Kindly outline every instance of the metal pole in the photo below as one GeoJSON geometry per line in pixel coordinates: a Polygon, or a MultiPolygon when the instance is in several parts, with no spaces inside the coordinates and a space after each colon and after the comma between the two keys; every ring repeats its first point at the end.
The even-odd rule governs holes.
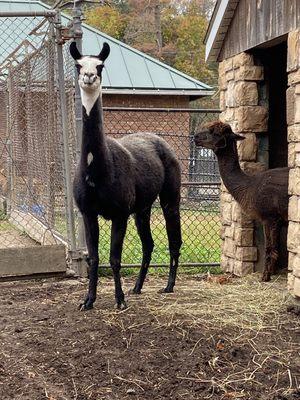
{"type": "Polygon", "coordinates": [[[71,256],[76,250],[75,225],[74,213],[73,198],[71,177],[70,158],[69,154],[68,131],[67,109],[66,94],[65,92],[64,75],[63,45],[59,37],[60,33],[61,22],[60,13],[58,12],[55,20],[57,40],[56,41],[58,72],[58,85],[60,100],[62,131],[64,158],[64,164],[65,182],[66,186],[65,191],[66,204],[68,237],[70,245],[71,256]]]}
{"type": "MultiPolygon", "coordinates": [[[[75,84],[75,117],[76,127],[77,145],[76,154],[77,161],[78,163],[81,155],[82,124],[82,108],[80,90],[78,83],[77,76],[77,72],[74,66],[75,84]]],[[[81,3],[74,0],[73,15],[73,31],[78,50],[82,53],[82,24],[81,26],[82,16],[81,3]]],[[[78,244],[79,250],[86,250],[86,244],[84,226],[82,216],[79,212],[78,217],[78,244]]]]}

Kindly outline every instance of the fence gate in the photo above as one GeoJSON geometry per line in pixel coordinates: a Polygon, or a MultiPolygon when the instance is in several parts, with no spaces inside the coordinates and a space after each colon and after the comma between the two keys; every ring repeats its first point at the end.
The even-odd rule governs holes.
{"type": "Polygon", "coordinates": [[[66,205],[68,200],[66,167],[63,134],[65,121],[62,112],[61,91],[64,83],[60,76],[59,52],[60,48],[56,40],[60,16],[53,10],[39,13],[0,13],[0,261],[0,276],[30,275],[40,273],[57,273],[66,271],[66,247],[71,248],[72,241],[71,223],[66,205]]]}

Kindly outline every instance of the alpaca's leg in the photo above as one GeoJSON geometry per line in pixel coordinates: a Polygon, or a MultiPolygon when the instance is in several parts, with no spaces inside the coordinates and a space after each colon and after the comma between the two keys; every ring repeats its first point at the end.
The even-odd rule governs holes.
{"type": "Polygon", "coordinates": [[[112,221],[111,235],[110,260],[111,267],[112,267],[115,285],[115,292],[116,304],[117,308],[122,309],[126,308],[126,304],[124,298],[124,294],[122,288],[120,275],[121,263],[121,259],[123,244],[127,226],[127,218],[123,218],[112,221]]]}
{"type": "Polygon", "coordinates": [[[151,233],[150,225],[151,207],[144,212],[140,214],[136,213],[135,220],[136,226],[142,243],[142,247],[143,255],[142,263],[138,278],[134,287],[129,293],[140,294],[148,269],[151,259],[152,252],[154,247],[153,239],[151,233]]]}
{"type": "Polygon", "coordinates": [[[265,263],[262,277],[262,281],[268,282],[271,278],[271,275],[275,272],[275,268],[276,262],[278,258],[278,248],[279,228],[280,224],[278,220],[274,220],[270,221],[266,221],[264,224],[265,248],[265,263]]]}
{"type": "Polygon", "coordinates": [[[181,233],[180,214],[179,205],[180,197],[179,193],[175,194],[174,193],[174,197],[170,197],[170,193],[165,197],[163,192],[160,196],[161,205],[166,223],[166,227],[169,245],[170,257],[170,266],[168,282],[166,288],[159,291],[162,292],[168,293],[172,292],[175,285],[177,271],[180,253],[180,249],[182,242],[181,233]]]}
{"type": "Polygon", "coordinates": [[[83,214],[83,218],[85,229],[86,240],[88,252],[88,260],[87,258],[88,268],[89,286],[88,293],[84,301],[80,306],[80,310],[87,310],[93,308],[93,304],[96,300],[96,296],[98,276],[98,268],[99,260],[98,251],[99,233],[99,229],[97,215],[89,215],[83,214]]]}

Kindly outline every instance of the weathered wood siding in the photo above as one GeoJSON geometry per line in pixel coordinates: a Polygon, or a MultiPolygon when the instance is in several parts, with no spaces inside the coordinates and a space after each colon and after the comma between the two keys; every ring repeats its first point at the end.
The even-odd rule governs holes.
{"type": "Polygon", "coordinates": [[[286,34],[290,31],[300,27],[300,0],[240,0],[235,12],[234,16],[224,41],[222,49],[219,56],[220,61],[262,44],[286,34]]]}

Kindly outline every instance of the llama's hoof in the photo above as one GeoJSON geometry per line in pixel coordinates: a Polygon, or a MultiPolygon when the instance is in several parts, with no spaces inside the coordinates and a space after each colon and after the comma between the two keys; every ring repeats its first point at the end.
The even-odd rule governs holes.
{"type": "Polygon", "coordinates": [[[164,293],[172,293],[174,292],[173,288],[169,288],[167,287],[163,289],[161,289],[157,292],[161,294],[164,293]]]}
{"type": "Polygon", "coordinates": [[[86,311],[92,309],[93,309],[93,303],[88,301],[87,302],[81,303],[78,308],[81,311],[86,311]]]}
{"type": "Polygon", "coordinates": [[[128,291],[128,295],[137,295],[141,294],[141,290],[139,289],[134,288],[132,289],[131,289],[128,291]]]}
{"type": "Polygon", "coordinates": [[[271,278],[270,274],[266,273],[265,275],[265,272],[262,276],[261,281],[264,282],[268,282],[272,279],[271,278]]]}
{"type": "Polygon", "coordinates": [[[127,309],[127,305],[125,301],[121,301],[120,303],[116,303],[115,308],[119,310],[123,310],[127,309]]]}

